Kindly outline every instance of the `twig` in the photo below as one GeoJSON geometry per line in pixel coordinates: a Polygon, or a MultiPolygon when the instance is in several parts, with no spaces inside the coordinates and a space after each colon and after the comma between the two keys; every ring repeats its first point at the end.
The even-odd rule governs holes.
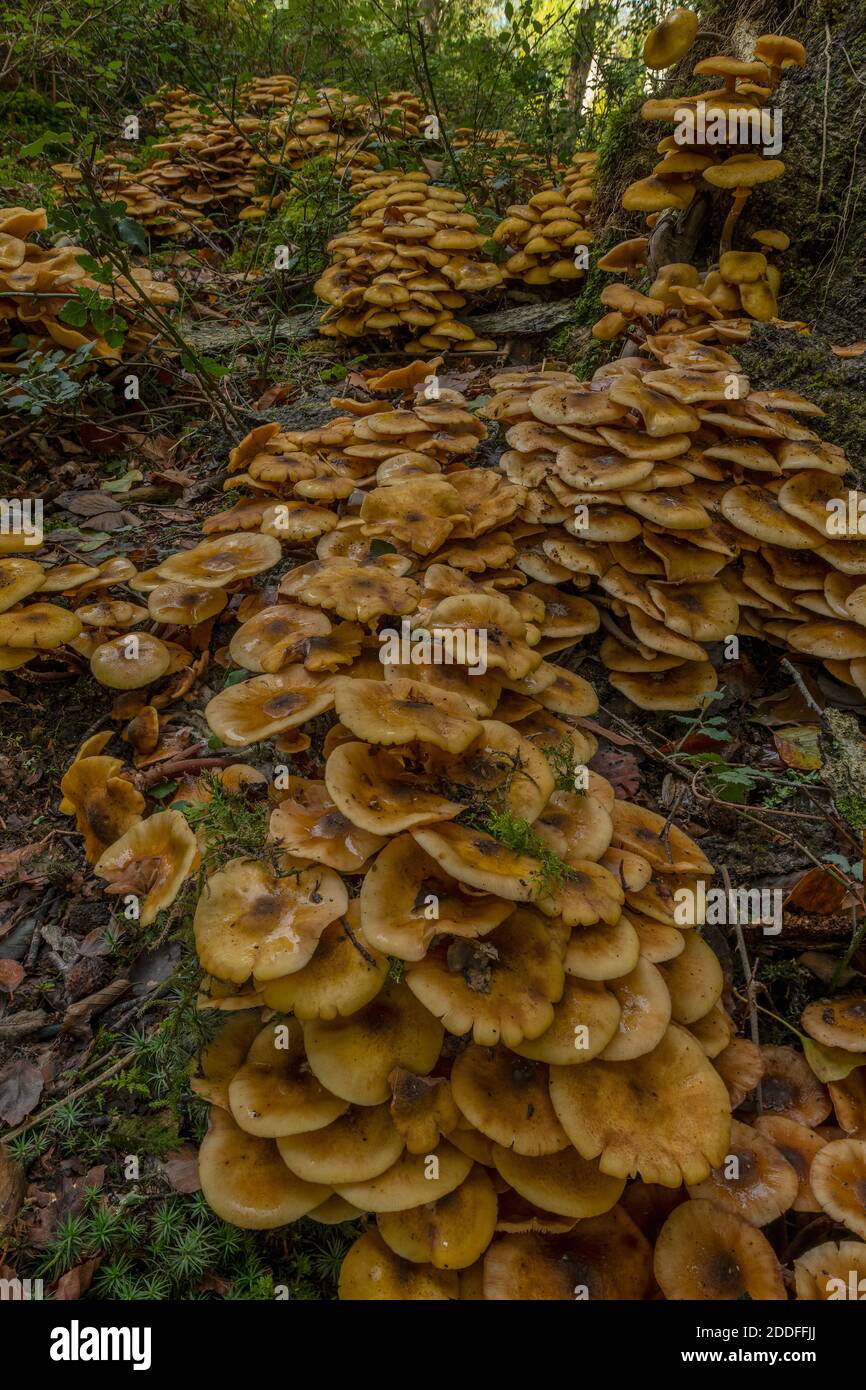
{"type": "Polygon", "coordinates": [[[815,212],[819,210],[823,194],[825,165],[826,159],[828,137],[829,93],[830,69],[830,53],[831,37],[829,23],[825,23],[825,72],[823,106],[822,143],[818,185],[815,204],[815,212]]]}
{"type": "Polygon", "coordinates": [[[793,665],[787,657],[783,657],[780,663],[781,667],[790,675],[809,708],[820,716],[824,713],[810,693],[801,674],[793,665]]]}
{"type": "MultiPolygon", "coordinates": [[[[756,977],[749,959],[741,924],[735,918],[733,924],[746,987],[746,995],[749,1012],[751,1038],[756,1047],[760,1047],[760,1037],[758,1011],[755,995],[756,989],[756,977]]],[[[723,865],[720,870],[729,906],[733,896],[730,877],[727,867],[723,865]]],[[[756,1090],[757,1111],[761,1114],[763,1107],[761,1085],[759,1080],[756,1090]]]]}
{"type": "Polygon", "coordinates": [[[190,772],[195,772],[212,768],[221,768],[244,761],[243,756],[239,753],[202,758],[187,758],[171,762],[157,763],[146,772],[138,774],[135,780],[139,789],[144,790],[167,780],[171,780],[175,775],[190,772]]]}

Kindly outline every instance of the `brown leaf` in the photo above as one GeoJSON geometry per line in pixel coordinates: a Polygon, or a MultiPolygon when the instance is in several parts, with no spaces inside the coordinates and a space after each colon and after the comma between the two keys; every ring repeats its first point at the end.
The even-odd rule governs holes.
{"type": "Polygon", "coordinates": [[[17,1216],[23,1201],[25,1188],[25,1176],[23,1166],[13,1161],[4,1145],[0,1147],[0,1236],[11,1227],[17,1216]]]}
{"type": "Polygon", "coordinates": [[[838,357],[843,358],[858,358],[866,354],[866,341],[857,341],[848,345],[831,345],[831,352],[838,357]]]}
{"type": "Polygon", "coordinates": [[[822,916],[833,914],[840,906],[848,894],[846,887],[830,870],[815,866],[806,871],[790,891],[783,901],[783,912],[792,908],[822,916]]]}
{"type": "Polygon", "coordinates": [[[25,971],[18,961],[2,958],[0,962],[0,993],[12,993],[21,983],[25,977],[25,971]]]}
{"type": "Polygon", "coordinates": [[[174,1190],[180,1193],[190,1193],[200,1190],[200,1183],[197,1152],[191,1145],[185,1145],[170,1156],[161,1166],[164,1176],[174,1190]]]}
{"type": "Polygon", "coordinates": [[[619,797],[626,798],[634,797],[641,785],[641,772],[634,754],[612,747],[600,747],[589,763],[590,769],[609,781],[619,797]]]}
{"type": "Polygon", "coordinates": [[[46,836],[43,840],[19,847],[15,849],[0,854],[0,882],[11,880],[18,882],[35,882],[44,878],[45,874],[33,875],[24,867],[28,861],[39,855],[49,843],[51,836],[46,836]]]}
{"type": "Polygon", "coordinates": [[[61,494],[56,498],[58,505],[77,516],[86,517],[92,517],[122,510],[122,504],[106,492],[90,490],[92,491],[70,492],[61,494]]]}
{"type": "Polygon", "coordinates": [[[62,1024],[63,1031],[71,1031],[85,1023],[95,1014],[102,1012],[128,992],[130,985],[126,978],[118,978],[93,994],[72,1004],[65,1012],[62,1024]]]}
{"type": "Polygon", "coordinates": [[[595,736],[604,739],[618,747],[631,747],[636,746],[636,741],[632,738],[618,734],[588,718],[579,718],[575,720],[578,727],[583,728],[595,736]]]}
{"type": "Polygon", "coordinates": [[[80,1299],[89,1288],[95,1273],[104,1258],[103,1254],[99,1254],[75,1267],[60,1277],[53,1289],[53,1298],[57,1301],[74,1301],[80,1299]]]}
{"type": "Polygon", "coordinates": [[[11,1126],[15,1126],[30,1113],[38,1102],[44,1086],[44,1079],[40,1070],[32,1062],[18,1060],[8,1063],[0,1074],[0,1119],[11,1126]]]}

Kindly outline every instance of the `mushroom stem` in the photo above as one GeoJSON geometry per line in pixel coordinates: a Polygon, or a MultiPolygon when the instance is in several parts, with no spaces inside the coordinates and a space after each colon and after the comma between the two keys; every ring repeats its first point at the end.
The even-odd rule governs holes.
{"type": "Polygon", "coordinates": [[[734,228],[740,217],[743,208],[750,195],[750,189],[740,187],[735,190],[733,201],[723,226],[720,241],[720,256],[731,250],[734,228]]]}

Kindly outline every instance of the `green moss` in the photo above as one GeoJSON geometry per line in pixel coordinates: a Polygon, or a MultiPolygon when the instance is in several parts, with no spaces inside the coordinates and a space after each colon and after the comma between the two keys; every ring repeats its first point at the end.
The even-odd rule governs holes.
{"type": "Polygon", "coordinates": [[[109,1143],[122,1152],[133,1154],[140,1158],[145,1157],[161,1158],[182,1145],[183,1141],[178,1132],[176,1124],[170,1113],[163,1110],[154,1115],[137,1115],[115,1118],[107,1135],[109,1143]]]}

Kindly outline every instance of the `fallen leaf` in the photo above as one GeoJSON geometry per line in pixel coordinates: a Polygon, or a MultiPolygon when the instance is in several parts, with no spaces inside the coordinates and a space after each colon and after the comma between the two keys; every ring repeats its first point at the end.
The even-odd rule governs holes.
{"type": "Polygon", "coordinates": [[[9,1063],[0,1073],[0,1118],[11,1127],[19,1124],[33,1109],[38,1102],[44,1086],[44,1079],[40,1070],[32,1062],[17,1060],[9,1063]]]}
{"type": "Polygon", "coordinates": [[[866,1065],[866,1056],[839,1048],[830,1047],[819,1044],[811,1038],[802,1036],[803,1051],[806,1061],[817,1078],[824,1083],[843,1080],[856,1068],[866,1065]]]}
{"type": "Polygon", "coordinates": [[[25,972],[21,964],[13,959],[0,959],[0,993],[12,993],[21,983],[25,977],[25,972]]]}
{"type": "Polygon", "coordinates": [[[625,798],[633,797],[641,786],[641,772],[634,754],[614,747],[600,747],[589,763],[589,768],[610,782],[618,796],[625,798]]]}
{"type": "Polygon", "coordinates": [[[28,861],[38,856],[47,846],[51,837],[47,835],[43,840],[19,847],[13,850],[0,854],[0,883],[9,880],[16,882],[37,882],[44,878],[45,874],[33,875],[26,868],[28,861]]]}
{"type": "Polygon", "coordinates": [[[197,1151],[191,1145],[184,1145],[161,1164],[164,1176],[173,1189],[180,1193],[192,1193],[200,1190],[200,1182],[197,1151]]]}
{"type": "Polygon", "coordinates": [[[65,1032],[73,1030],[89,1020],[95,1014],[102,1012],[128,992],[130,985],[127,979],[119,978],[93,994],[72,1004],[66,1011],[63,1018],[62,1027],[65,1032]]]}
{"type": "Polygon", "coordinates": [[[831,352],[838,357],[843,358],[857,358],[866,354],[866,341],[857,341],[848,345],[831,345],[831,352]]]}
{"type": "Polygon", "coordinates": [[[822,763],[819,745],[819,727],[815,724],[795,724],[772,730],[772,736],[779,756],[788,767],[806,771],[814,771],[820,769],[822,763]]]}
{"type": "Polygon", "coordinates": [[[14,1162],[5,1146],[0,1146],[0,1236],[9,1229],[15,1220],[22,1204],[25,1190],[25,1175],[23,1166],[14,1162]]]}
{"type": "Polygon", "coordinates": [[[80,1299],[90,1286],[94,1275],[104,1257],[99,1254],[68,1271],[58,1280],[53,1289],[53,1298],[57,1301],[74,1301],[80,1299]]]}
{"type": "Polygon", "coordinates": [[[804,872],[783,901],[783,911],[792,908],[822,916],[830,915],[839,909],[847,894],[847,889],[837,876],[828,869],[815,866],[804,872]]]}

